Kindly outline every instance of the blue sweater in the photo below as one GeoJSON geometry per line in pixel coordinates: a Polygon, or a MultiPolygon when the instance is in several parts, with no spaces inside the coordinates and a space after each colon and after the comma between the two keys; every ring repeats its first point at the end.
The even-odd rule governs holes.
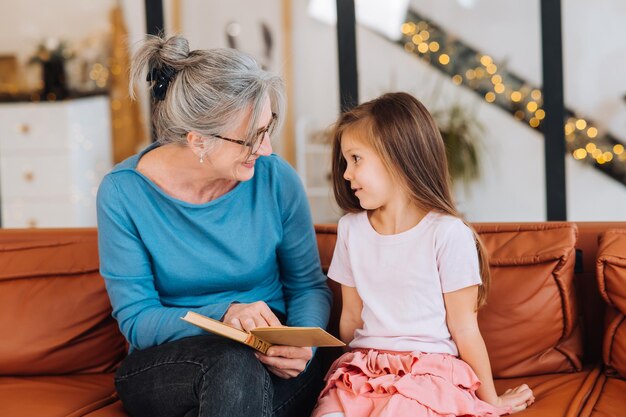
{"type": "Polygon", "coordinates": [[[151,147],[117,165],[102,181],[97,197],[100,267],[119,327],[133,349],[141,349],[205,332],[179,319],[189,310],[220,320],[232,302],[248,303],[263,300],[273,309],[287,315],[287,325],[325,327],[329,317],[331,295],[320,267],[315,235],[306,196],[301,181],[293,169],[276,154],[256,160],[255,174],[251,180],[240,183],[228,193],[206,204],[190,204],[167,195],[150,180],[135,169],[141,155],[156,146],[151,147]]]}

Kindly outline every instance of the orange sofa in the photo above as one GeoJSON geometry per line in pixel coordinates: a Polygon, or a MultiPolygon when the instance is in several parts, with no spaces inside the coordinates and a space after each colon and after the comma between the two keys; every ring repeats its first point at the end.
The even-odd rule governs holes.
{"type": "MultiPolygon", "coordinates": [[[[534,389],[538,401],[519,417],[544,416],[626,416],[626,223],[544,223],[475,224],[489,251],[493,280],[487,306],[478,315],[490,355],[497,386],[500,391],[525,381],[534,389]]],[[[114,390],[113,372],[126,353],[126,344],[110,314],[111,310],[102,279],[98,273],[97,237],[95,229],[0,229],[0,417],[35,417],[77,416],[126,417],[114,390]]],[[[336,238],[336,226],[319,224],[316,228],[323,269],[329,266],[336,238]]],[[[340,289],[330,281],[335,298],[330,329],[336,333],[341,305],[340,289]]],[[[329,362],[339,352],[321,349],[329,362]]]]}

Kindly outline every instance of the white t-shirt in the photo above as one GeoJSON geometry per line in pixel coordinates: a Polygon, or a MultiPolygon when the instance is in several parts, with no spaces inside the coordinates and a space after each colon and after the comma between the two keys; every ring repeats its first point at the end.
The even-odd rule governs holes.
{"type": "Polygon", "coordinates": [[[353,348],[371,348],[396,351],[419,351],[427,353],[447,353],[458,356],[458,350],[448,330],[443,294],[481,283],[477,249],[472,231],[459,218],[431,211],[414,227],[402,233],[391,235],[381,235],[371,226],[366,211],[356,214],[348,214],[341,218],[338,225],[338,235],[333,257],[328,273],[328,277],[346,286],[355,287],[363,302],[362,319],[364,323],[363,328],[355,331],[355,336],[349,346],[353,348]]]}

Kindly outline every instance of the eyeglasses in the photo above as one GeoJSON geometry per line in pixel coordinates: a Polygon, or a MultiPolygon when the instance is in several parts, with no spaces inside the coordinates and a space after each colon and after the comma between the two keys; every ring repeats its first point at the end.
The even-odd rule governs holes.
{"type": "Polygon", "coordinates": [[[211,136],[227,141],[238,144],[244,146],[250,147],[252,150],[251,154],[256,154],[260,148],[267,134],[271,136],[274,130],[277,117],[277,113],[272,113],[272,117],[267,126],[258,130],[256,140],[251,144],[250,144],[243,140],[237,139],[233,139],[214,134],[211,136]]]}

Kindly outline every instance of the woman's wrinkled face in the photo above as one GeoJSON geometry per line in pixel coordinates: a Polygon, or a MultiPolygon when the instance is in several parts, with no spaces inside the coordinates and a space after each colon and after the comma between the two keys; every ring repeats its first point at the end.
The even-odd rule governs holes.
{"type": "MultiPolygon", "coordinates": [[[[256,160],[260,157],[269,155],[273,152],[270,135],[266,128],[273,122],[273,118],[270,99],[266,96],[264,103],[258,122],[257,127],[258,134],[257,141],[253,144],[252,149],[256,149],[255,153],[250,155],[251,148],[240,144],[224,140],[217,149],[206,156],[205,159],[220,173],[223,178],[239,181],[246,181],[253,178],[256,160]]],[[[235,140],[242,140],[246,137],[246,133],[251,111],[248,110],[238,127],[219,135],[225,138],[229,138],[235,140]]]]}

